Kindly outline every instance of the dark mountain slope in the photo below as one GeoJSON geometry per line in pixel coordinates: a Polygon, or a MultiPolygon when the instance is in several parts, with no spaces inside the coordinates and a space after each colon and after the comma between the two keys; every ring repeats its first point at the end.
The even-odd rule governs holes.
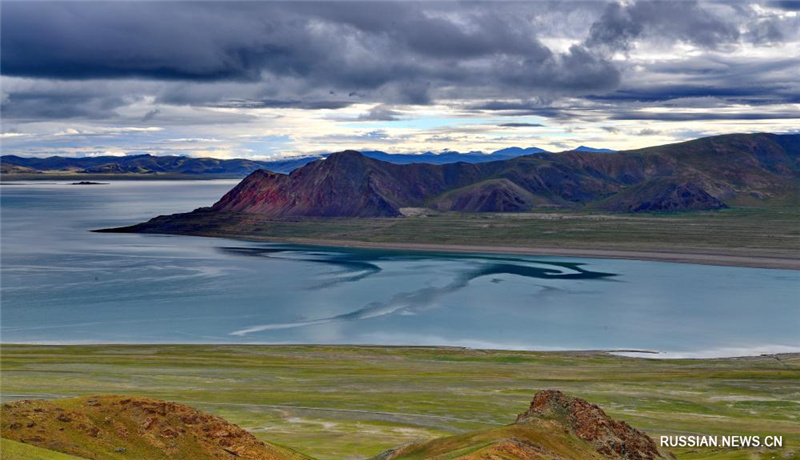
{"type": "Polygon", "coordinates": [[[702,187],[692,182],[681,182],[667,177],[654,179],[626,189],[597,204],[597,208],[620,212],[665,211],[681,211],[718,209],[727,208],[726,204],[713,196],[702,187]]]}
{"type": "Polygon", "coordinates": [[[529,209],[537,203],[537,197],[507,179],[491,179],[469,185],[465,187],[444,193],[429,204],[431,208],[445,211],[450,210],[459,211],[482,212],[490,211],[501,212],[517,212],[529,209]]]}
{"type": "Polygon", "coordinates": [[[326,217],[339,216],[362,217],[390,217],[400,215],[400,207],[421,206],[428,197],[439,195],[447,190],[476,182],[494,168],[462,163],[443,165],[415,164],[397,165],[368,158],[355,151],[343,151],[305,166],[287,175],[282,175],[260,171],[250,175],[212,207],[214,211],[255,213],[273,216],[305,216],[326,217]]]}

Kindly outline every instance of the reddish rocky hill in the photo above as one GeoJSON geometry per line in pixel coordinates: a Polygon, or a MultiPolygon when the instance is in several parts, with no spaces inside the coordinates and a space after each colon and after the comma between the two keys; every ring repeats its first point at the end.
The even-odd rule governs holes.
{"type": "Polygon", "coordinates": [[[580,439],[592,445],[596,451],[606,457],[633,460],[641,460],[659,458],[660,454],[654,441],[647,435],[624,422],[610,419],[601,408],[582,399],[568,396],[558,390],[546,390],[536,394],[529,409],[517,417],[516,424],[534,423],[543,419],[551,419],[559,421],[580,439]]]}
{"type": "Polygon", "coordinates": [[[429,198],[440,194],[447,190],[475,182],[493,168],[463,163],[443,165],[419,164],[399,165],[369,158],[355,151],[345,151],[333,154],[326,159],[313,162],[287,175],[258,171],[250,175],[212,207],[214,211],[256,213],[272,216],[357,217],[390,217],[400,215],[400,207],[420,206],[429,198]]]}
{"type": "Polygon", "coordinates": [[[213,211],[253,213],[277,217],[295,216],[324,217],[398,217],[402,207],[421,207],[468,212],[503,212],[526,211],[541,205],[596,208],[625,212],[695,210],[722,208],[741,197],[772,198],[795,192],[800,171],[798,147],[792,136],[758,135],[721,136],[641,150],[610,154],[575,151],[557,154],[540,154],[481,164],[458,163],[446,165],[415,164],[399,165],[368,158],[354,151],[344,151],[307,165],[287,175],[259,171],[250,175],[212,207],[213,211]]]}

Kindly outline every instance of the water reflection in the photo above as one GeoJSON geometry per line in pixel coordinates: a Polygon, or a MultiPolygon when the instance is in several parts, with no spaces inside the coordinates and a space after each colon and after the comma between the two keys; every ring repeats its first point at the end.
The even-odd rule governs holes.
{"type": "MultiPolygon", "coordinates": [[[[241,336],[261,331],[288,329],[344,321],[355,321],[393,314],[413,314],[435,308],[439,299],[467,287],[472,280],[488,276],[512,275],[533,279],[562,279],[569,280],[610,279],[617,274],[589,270],[579,263],[532,260],[512,257],[473,256],[466,254],[439,254],[441,260],[456,260],[464,262],[462,270],[455,271],[453,281],[442,287],[429,286],[395,294],[388,302],[372,302],[347,313],[301,321],[256,325],[234,331],[230,335],[241,336]]],[[[275,258],[332,265],[342,268],[341,272],[334,274],[335,278],[316,286],[317,289],[332,287],[337,284],[358,281],[381,272],[380,262],[430,260],[431,255],[422,253],[358,250],[343,252],[309,252],[308,248],[294,246],[272,247],[222,247],[218,249],[224,253],[254,257],[275,258]]],[[[557,289],[549,286],[543,286],[548,290],[557,289]]],[[[500,282],[495,277],[492,282],[500,282]]]]}

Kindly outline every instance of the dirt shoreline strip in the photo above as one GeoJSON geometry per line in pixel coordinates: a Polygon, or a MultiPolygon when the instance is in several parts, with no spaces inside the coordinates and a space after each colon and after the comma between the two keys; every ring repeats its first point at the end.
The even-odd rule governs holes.
{"type": "Polygon", "coordinates": [[[620,259],[682,263],[723,266],[793,270],[800,270],[800,252],[792,254],[744,253],[731,253],[716,249],[680,250],[668,251],[655,249],[645,250],[531,247],[507,246],[461,245],[371,242],[348,240],[261,237],[257,235],[203,234],[194,236],[218,237],[260,242],[283,243],[318,246],[372,249],[406,250],[428,252],[536,255],[541,256],[561,256],[587,258],[620,259]]]}

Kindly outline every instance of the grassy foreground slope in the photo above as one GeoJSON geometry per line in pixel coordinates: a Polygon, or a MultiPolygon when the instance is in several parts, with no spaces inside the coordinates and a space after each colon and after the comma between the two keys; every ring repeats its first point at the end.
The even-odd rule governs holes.
{"type": "Polygon", "coordinates": [[[4,460],[82,460],[82,458],[38,447],[28,444],[22,443],[7,439],[2,439],[0,442],[0,454],[4,460]]]}
{"type": "Polygon", "coordinates": [[[412,441],[503,427],[528,406],[537,389],[555,388],[600,405],[610,417],[625,421],[655,437],[670,434],[749,435],[783,435],[785,447],[782,451],[752,450],[672,449],[681,458],[800,458],[800,355],[714,360],[643,360],[596,353],[552,353],[433,348],[322,346],[146,346],[41,346],[3,345],[1,367],[3,400],[111,394],[134,394],[182,403],[219,416],[248,430],[263,440],[285,446],[320,459],[364,458],[412,441]]]}

